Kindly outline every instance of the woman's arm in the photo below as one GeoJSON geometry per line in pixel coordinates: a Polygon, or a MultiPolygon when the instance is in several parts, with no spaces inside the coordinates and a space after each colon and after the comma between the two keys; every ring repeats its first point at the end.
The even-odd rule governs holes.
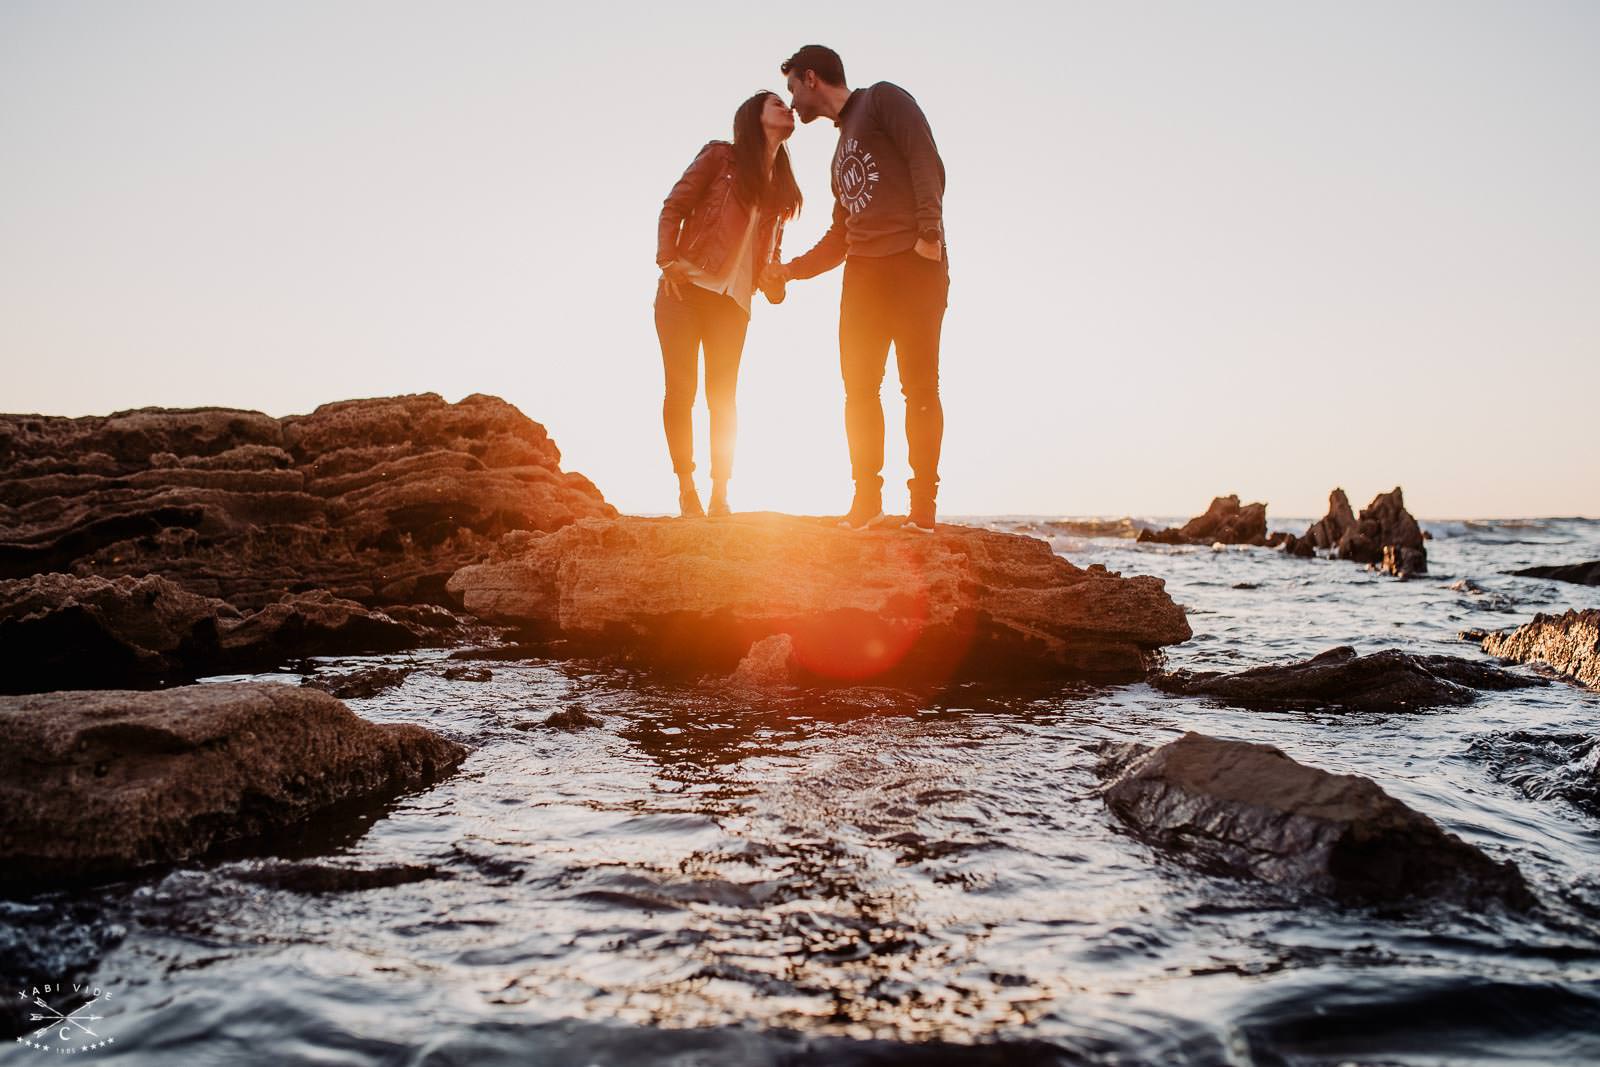
{"type": "Polygon", "coordinates": [[[678,259],[678,239],[683,220],[689,215],[704,193],[712,178],[720,169],[719,155],[721,142],[712,141],[705,145],[670,191],[663,203],[658,225],[657,266],[664,267],[678,259]]]}

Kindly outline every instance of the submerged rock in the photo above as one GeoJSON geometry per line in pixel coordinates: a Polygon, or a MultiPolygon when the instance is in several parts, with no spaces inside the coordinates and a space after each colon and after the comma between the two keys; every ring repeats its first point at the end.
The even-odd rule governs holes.
{"type": "Polygon", "coordinates": [[[450,877],[448,872],[429,866],[399,864],[368,868],[358,868],[308,862],[274,861],[243,869],[235,873],[241,880],[271,888],[313,895],[364,891],[450,877]]]}
{"type": "Polygon", "coordinates": [[[1471,901],[1498,900],[1518,909],[1533,903],[1518,867],[1509,862],[1498,862],[1395,799],[1368,778],[1331,773],[1300,764],[1273,746],[1217,738],[1191,732],[1159,748],[1134,744],[1109,747],[1099,769],[1109,781],[1102,794],[1110,810],[1142,838],[1189,861],[1233,875],[1314,891],[1347,903],[1379,903],[1417,897],[1444,897],[1471,901]]]}
{"type": "Polygon", "coordinates": [[[452,771],[465,757],[464,748],[419,726],[370,724],[328,694],[292,686],[261,683],[189,686],[153,692],[102,690],[0,698],[0,884],[49,884],[71,879],[116,875],[149,864],[184,860],[227,842],[250,839],[299,822],[344,801],[390,796],[432,783],[452,771]]]}
{"type": "Polygon", "coordinates": [[[1485,634],[1480,638],[1483,651],[1499,658],[1523,663],[1540,662],[1590,688],[1600,689],[1600,608],[1581,611],[1571,610],[1559,615],[1540,613],[1533,620],[1514,630],[1485,634]]]}
{"type": "Polygon", "coordinates": [[[1533,577],[1593,586],[1600,585],[1600,560],[1566,565],[1536,566],[1508,572],[1513,576],[1533,577]]]}
{"type": "Polygon", "coordinates": [[[1136,538],[1140,543],[1188,544],[1196,545],[1229,544],[1265,545],[1267,536],[1266,504],[1259,502],[1241,506],[1238,495],[1214,498],[1206,513],[1192,519],[1183,526],[1159,531],[1141,530],[1136,538]]]}
{"type": "Polygon", "coordinates": [[[584,520],[548,535],[512,535],[490,561],[457,571],[447,586],[473,615],[566,638],[572,651],[620,651],[656,665],[727,674],[760,640],[784,633],[792,637],[794,662],[803,678],[836,681],[1037,676],[1121,680],[1142,678],[1157,649],[1189,639],[1191,629],[1157,577],[1123,577],[1097,566],[1079,569],[1035,538],[946,524],[931,535],[894,531],[849,532],[821,520],[751,513],[715,522],[654,519],[584,520]]]}
{"type": "Polygon", "coordinates": [[[1441,705],[1464,705],[1476,700],[1478,690],[1505,690],[1546,684],[1540,679],[1520,676],[1490,665],[1446,655],[1421,656],[1390,649],[1359,657],[1350,646],[1340,646],[1298,663],[1264,666],[1233,673],[1179,671],[1159,673],[1150,680],[1154,686],[1172,694],[1206,696],[1249,707],[1332,707],[1371,711],[1406,711],[1441,705]]]}
{"type": "Polygon", "coordinates": [[[415,668],[407,667],[378,667],[363,668],[348,674],[333,676],[314,676],[303,679],[301,685],[328,693],[341,700],[370,698],[388,690],[402,685],[415,668]]]}
{"type": "Polygon", "coordinates": [[[459,566],[482,558],[500,535],[514,529],[552,530],[581,517],[616,514],[586,478],[560,469],[560,453],[543,428],[500,398],[474,394],[453,405],[432,394],[332,402],[308,414],[275,419],[259,412],[218,408],[137,410],[84,418],[0,414],[0,579],[49,572],[166,577],[187,591],[249,609],[275,602],[283,595],[320,589],[370,605],[445,602],[443,582],[459,566]]]}

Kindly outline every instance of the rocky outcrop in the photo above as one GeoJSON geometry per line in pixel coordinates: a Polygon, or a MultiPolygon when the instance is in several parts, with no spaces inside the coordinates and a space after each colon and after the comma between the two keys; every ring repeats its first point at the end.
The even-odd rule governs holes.
{"type": "Polygon", "coordinates": [[[15,693],[147,684],[223,672],[267,669],[296,657],[399,651],[437,638],[438,626],[429,616],[409,625],[355,602],[339,599],[324,591],[290,594],[253,612],[244,613],[221,601],[187,592],[169,580],[157,576],[109,578],[48,573],[0,583],[0,692],[15,693]]]}
{"type": "Polygon", "coordinates": [[[1179,545],[1245,544],[1258,546],[1267,544],[1266,504],[1257,502],[1241,506],[1238,495],[1215,498],[1205,513],[1192,519],[1181,527],[1158,531],[1141,530],[1136,538],[1141,544],[1150,542],[1179,545]]]}
{"type": "Polygon", "coordinates": [[[1275,533],[1268,542],[1296,556],[1311,557],[1318,551],[1328,552],[1337,558],[1362,563],[1402,579],[1427,573],[1425,537],[1416,520],[1405,508],[1401,487],[1388,492],[1378,494],[1358,518],[1352,515],[1348,499],[1342,489],[1335,488],[1330,495],[1328,515],[1311,526],[1303,536],[1275,533]]]}
{"type": "Polygon", "coordinates": [[[1334,774],[1298,763],[1273,746],[1220,739],[1192,732],[1158,748],[1130,743],[1107,748],[1099,770],[1109,781],[1102,794],[1110,810],[1143,839],[1200,866],[1230,874],[1310,890],[1348,903],[1381,903],[1421,897],[1443,897],[1478,902],[1494,899],[1521,908],[1533,900],[1516,865],[1494,860],[1360,776],[1334,774]]]}
{"type": "Polygon", "coordinates": [[[312,690],[276,684],[194,685],[153,692],[107,690],[0,697],[0,884],[43,884],[120,874],[146,865],[190,859],[224,843],[259,837],[342,802],[390,796],[429,784],[453,770],[466,755],[460,746],[416,725],[375,725],[356,716],[331,696],[312,690]]]}
{"type": "Polygon", "coordinates": [[[1485,652],[1502,659],[1525,663],[1542,663],[1590,688],[1600,689],[1600,608],[1581,611],[1570,610],[1560,615],[1539,613],[1534,619],[1515,630],[1481,635],[1481,646],[1485,652]]]}
{"type": "Polygon", "coordinates": [[[1298,663],[1258,667],[1235,673],[1178,671],[1158,674],[1150,680],[1156,687],[1173,694],[1207,696],[1235,705],[1260,708],[1311,707],[1372,711],[1410,711],[1433,706],[1470,704],[1481,690],[1505,690],[1546,684],[1540,679],[1520,676],[1492,666],[1446,655],[1415,655],[1391,649],[1359,657],[1350,646],[1340,646],[1298,663]]]}
{"type": "Polygon", "coordinates": [[[1546,566],[1536,566],[1508,572],[1514,576],[1533,577],[1593,586],[1600,585],[1600,560],[1574,564],[1546,566]]]}
{"type": "Polygon", "coordinates": [[[287,594],[321,590],[366,604],[445,603],[443,583],[456,568],[482,558],[501,534],[515,529],[553,530],[578,518],[616,514],[586,478],[561,470],[559,452],[542,427],[499,398],[476,394],[452,405],[434,393],[326,404],[307,415],[273,418],[258,412],[230,409],[142,409],[84,418],[0,414],[0,579],[54,572],[111,577],[161,575],[189,593],[222,599],[241,609],[259,608],[287,594]]]}
{"type": "Polygon", "coordinates": [[[953,678],[1070,677],[1123,681],[1143,676],[1157,649],[1192,636],[1187,622],[1156,577],[1125,578],[1097,566],[1080,569],[1034,538],[949,524],[930,535],[892,530],[852,532],[819,520],[753,513],[705,523],[659,519],[584,520],[548,535],[511,534],[490,561],[459,570],[447,586],[468,611],[486,620],[519,624],[541,635],[563,637],[571,649],[621,652],[659,665],[728,674],[758,641],[785,633],[792,639],[792,662],[802,680],[892,679],[923,682],[953,678]]]}

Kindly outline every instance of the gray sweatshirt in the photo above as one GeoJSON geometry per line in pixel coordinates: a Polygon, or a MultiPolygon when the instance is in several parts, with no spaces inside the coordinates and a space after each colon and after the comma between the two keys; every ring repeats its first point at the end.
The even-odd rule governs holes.
{"type": "Polygon", "coordinates": [[[835,199],[831,228],[812,249],[791,262],[790,275],[798,279],[813,277],[838,265],[847,256],[884,257],[912,249],[922,231],[936,228],[943,239],[942,211],[945,171],[926,118],[912,96],[894,84],[882,82],[852,91],[837,119],[840,134],[831,169],[831,184],[835,199]]]}

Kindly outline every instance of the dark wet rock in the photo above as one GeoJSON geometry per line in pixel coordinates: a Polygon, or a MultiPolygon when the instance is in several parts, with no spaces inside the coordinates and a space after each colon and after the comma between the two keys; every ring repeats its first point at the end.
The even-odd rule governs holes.
{"type": "Polygon", "coordinates": [[[448,586],[471,614],[567,639],[575,649],[622,652],[658,666],[727,674],[760,639],[789,633],[801,672],[823,680],[1072,677],[1111,681],[1141,678],[1158,648],[1192,636],[1183,612],[1154,577],[1125,578],[1098,566],[1080,570],[1037,538],[945,524],[932,536],[893,531],[852,532],[817,519],[750,513],[711,523],[658,519],[584,520],[547,535],[510,535],[489,562],[459,570],[448,586]]]}
{"type": "Polygon", "coordinates": [[[84,418],[0,414],[0,579],[55,571],[86,575],[160,575],[192,593],[222,599],[241,609],[259,608],[289,593],[323,590],[370,605],[431,603],[445,606],[444,581],[460,566],[483,558],[499,536],[512,529],[551,530],[583,517],[615,515],[588,479],[560,469],[560,454],[542,427],[499,398],[475,394],[451,405],[434,393],[331,403],[309,414],[276,419],[257,412],[227,409],[145,409],[84,418]]]}
{"type": "Polygon", "coordinates": [[[574,706],[554,712],[542,721],[535,723],[516,724],[522,729],[543,728],[556,729],[571,732],[601,726],[604,720],[585,711],[581,708],[574,706]]]}
{"type": "Polygon", "coordinates": [[[1159,531],[1141,530],[1137,537],[1137,541],[1181,545],[1243,544],[1260,546],[1267,543],[1266,504],[1257,502],[1241,506],[1238,495],[1215,497],[1205,514],[1192,519],[1183,526],[1159,531]]]}
{"type": "Polygon", "coordinates": [[[298,657],[399,651],[417,647],[423,640],[415,631],[382,612],[322,591],[286,595],[278,602],[246,614],[217,599],[198,596],[159,576],[109,578],[58,574],[0,581],[0,691],[13,693],[118,686],[142,686],[224,672],[267,669],[298,657]]]}
{"type": "Polygon", "coordinates": [[[1540,578],[1593,586],[1600,585],[1600,560],[1581,563],[1549,566],[1536,566],[1508,572],[1515,576],[1540,578]]]}
{"type": "Polygon", "coordinates": [[[442,675],[446,680],[459,681],[485,682],[492,679],[493,673],[489,668],[474,666],[455,666],[444,669],[442,675]]]}
{"type": "Polygon", "coordinates": [[[1427,573],[1425,538],[1416,520],[1405,508],[1402,490],[1398,487],[1388,493],[1381,493],[1356,517],[1343,490],[1336,488],[1330,493],[1328,514],[1300,536],[1273,534],[1273,543],[1281,545],[1287,553],[1310,558],[1317,551],[1327,552],[1340,559],[1363,563],[1403,579],[1427,573]]]}
{"type": "Polygon", "coordinates": [[[153,692],[102,690],[0,698],[0,873],[0,884],[47,884],[119,874],[149,864],[184,860],[229,842],[245,841],[302,821],[347,800],[391,796],[432,783],[452,771],[466,755],[462,747],[416,725],[372,725],[327,694],[295,686],[261,683],[189,686],[153,692]]]}
{"type": "Polygon", "coordinates": [[[430,866],[414,865],[390,865],[373,868],[356,868],[309,862],[289,862],[273,861],[235,872],[235,876],[250,883],[303,894],[327,894],[365,891],[449,877],[448,873],[430,866]]]}
{"type": "Polygon", "coordinates": [[[1477,902],[1494,899],[1521,909],[1533,900],[1515,864],[1498,862],[1390,796],[1371,780],[1355,775],[1338,775],[1300,764],[1273,746],[1217,738],[1191,732],[1161,747],[1130,744],[1107,747],[1100,771],[1109,780],[1102,794],[1110,810],[1143,839],[1204,868],[1317,892],[1348,903],[1380,903],[1420,897],[1441,897],[1477,902]]]}
{"type": "Polygon", "coordinates": [[[1446,655],[1416,655],[1391,649],[1359,657],[1350,646],[1340,646],[1298,663],[1258,667],[1231,674],[1184,671],[1165,672],[1152,677],[1151,684],[1173,694],[1206,696],[1247,707],[1325,707],[1372,711],[1407,711],[1436,706],[1461,706],[1475,701],[1479,690],[1506,690],[1546,684],[1542,679],[1521,676],[1490,665],[1446,655]]]}
{"type": "Polygon", "coordinates": [[[1540,613],[1533,620],[1514,630],[1486,634],[1482,638],[1482,649],[1493,656],[1521,663],[1542,663],[1591,689],[1600,689],[1600,608],[1581,611],[1571,609],[1560,615],[1540,613]]]}
{"type": "Polygon", "coordinates": [[[196,663],[215,655],[218,625],[238,621],[239,613],[221,602],[189,593],[163,577],[112,578],[49,574],[0,582],[0,692],[11,693],[149,682],[190,672],[196,663]]]}
{"type": "Polygon", "coordinates": [[[402,685],[415,668],[407,667],[379,667],[362,668],[352,673],[335,676],[314,676],[303,679],[301,685],[322,691],[341,700],[371,698],[385,691],[402,685]]]}

